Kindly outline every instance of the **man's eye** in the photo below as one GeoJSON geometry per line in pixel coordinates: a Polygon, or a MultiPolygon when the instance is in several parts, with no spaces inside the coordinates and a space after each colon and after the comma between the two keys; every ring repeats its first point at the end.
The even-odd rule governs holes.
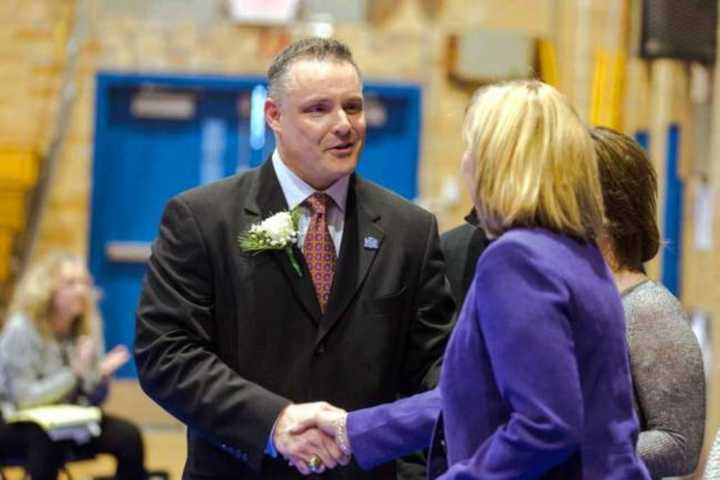
{"type": "Polygon", "coordinates": [[[326,109],[324,105],[312,105],[306,109],[306,112],[311,113],[322,113],[326,111],[326,109]]]}
{"type": "Polygon", "coordinates": [[[362,112],[363,108],[362,104],[349,104],[351,105],[346,105],[344,108],[346,112],[351,113],[357,113],[362,112]]]}

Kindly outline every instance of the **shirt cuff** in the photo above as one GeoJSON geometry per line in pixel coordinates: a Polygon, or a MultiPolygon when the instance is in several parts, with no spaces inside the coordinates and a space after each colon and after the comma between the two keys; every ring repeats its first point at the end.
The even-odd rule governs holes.
{"type": "Polygon", "coordinates": [[[269,456],[273,458],[277,458],[278,453],[274,445],[273,439],[274,435],[275,429],[277,422],[274,423],[269,436],[264,453],[269,456]]]}

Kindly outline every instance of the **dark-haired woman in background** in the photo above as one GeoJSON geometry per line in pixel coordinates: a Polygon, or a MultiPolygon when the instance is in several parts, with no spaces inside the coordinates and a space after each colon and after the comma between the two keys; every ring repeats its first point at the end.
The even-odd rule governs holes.
{"type": "Polygon", "coordinates": [[[657,179],[651,163],[638,144],[623,134],[606,128],[594,128],[591,132],[595,147],[605,208],[606,224],[600,244],[604,256],[612,271],[623,301],[636,403],[641,429],[637,449],[653,478],[690,474],[695,469],[702,445],[705,416],[705,385],[700,348],[679,302],[667,289],[647,277],[642,265],[657,255],[660,243],[656,211],[657,179]]]}

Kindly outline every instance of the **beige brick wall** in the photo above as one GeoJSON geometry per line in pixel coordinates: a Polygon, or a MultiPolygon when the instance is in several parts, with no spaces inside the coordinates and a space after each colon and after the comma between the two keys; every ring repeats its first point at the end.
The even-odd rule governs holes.
{"type": "Polygon", "coordinates": [[[0,144],[6,145],[44,147],[48,137],[49,115],[56,97],[58,74],[64,60],[62,45],[66,30],[63,26],[71,13],[71,2],[56,1],[26,2],[8,0],[0,3],[0,53],[0,77],[2,81],[0,87],[0,144]]]}
{"type": "MultiPolygon", "coordinates": [[[[37,254],[57,247],[82,252],[87,252],[87,228],[94,92],[93,87],[94,75],[98,70],[241,74],[263,74],[274,52],[274,42],[282,40],[282,30],[237,26],[223,20],[211,25],[193,23],[185,19],[177,23],[149,21],[138,15],[106,16],[97,6],[91,16],[89,34],[83,45],[81,61],[75,79],[79,98],[72,113],[68,135],[42,224],[37,254]]],[[[350,44],[367,78],[418,82],[423,88],[425,101],[420,178],[420,192],[423,197],[432,199],[438,194],[444,177],[457,175],[457,166],[462,150],[460,131],[463,112],[470,92],[467,88],[455,86],[447,79],[444,54],[447,34],[482,27],[511,29],[541,35],[549,29],[549,1],[487,1],[481,9],[476,1],[449,1],[436,19],[428,19],[414,0],[406,0],[382,24],[370,28],[351,25],[337,25],[336,36],[350,44]]],[[[464,195],[462,204],[446,211],[437,211],[442,230],[460,222],[470,203],[464,195]]],[[[24,117],[29,125],[36,125],[37,116],[16,107],[7,110],[24,117]]],[[[46,94],[41,109],[48,118],[52,102],[46,94]]],[[[6,133],[4,125],[13,123],[10,118],[0,124],[0,132],[6,133]]]]}

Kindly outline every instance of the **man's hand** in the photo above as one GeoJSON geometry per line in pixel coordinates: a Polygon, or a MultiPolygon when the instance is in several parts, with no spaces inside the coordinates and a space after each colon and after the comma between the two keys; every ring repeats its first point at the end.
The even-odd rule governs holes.
{"type": "Polygon", "coordinates": [[[317,402],[304,404],[290,405],[282,411],[275,425],[273,436],[273,444],[279,453],[304,475],[321,472],[326,468],[335,468],[338,464],[345,465],[349,462],[349,457],[338,447],[333,438],[317,428],[313,428],[314,420],[320,412],[328,410],[335,410],[335,408],[324,402],[317,402]],[[312,472],[308,466],[314,456],[319,457],[323,465],[317,472],[312,472]]]}
{"type": "Polygon", "coordinates": [[[348,413],[345,410],[326,404],[321,408],[317,409],[314,416],[298,422],[295,427],[291,429],[290,433],[299,433],[304,431],[309,428],[316,428],[333,438],[340,449],[346,456],[350,457],[352,453],[347,431],[347,417],[348,413]]]}

